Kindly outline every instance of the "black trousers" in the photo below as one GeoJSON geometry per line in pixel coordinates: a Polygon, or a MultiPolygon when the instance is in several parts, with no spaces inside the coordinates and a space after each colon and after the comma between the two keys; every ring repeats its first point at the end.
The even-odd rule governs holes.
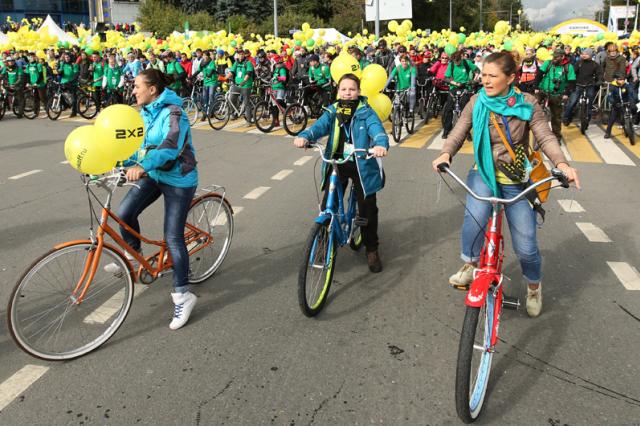
{"type": "MultiPolygon", "coordinates": [[[[444,131],[443,133],[447,135],[452,130],[453,126],[453,112],[455,105],[455,101],[453,96],[450,93],[443,108],[442,117],[442,122],[444,131]]],[[[466,94],[460,98],[460,110],[463,110],[466,105],[471,98],[471,94],[466,94]]]]}
{"type": "MultiPolygon", "coordinates": [[[[376,194],[372,194],[365,197],[358,173],[357,167],[354,161],[350,161],[346,163],[338,166],[338,177],[343,190],[345,190],[345,204],[347,201],[348,194],[346,191],[349,179],[354,187],[358,208],[358,216],[367,220],[367,225],[361,227],[363,242],[367,252],[372,252],[377,250],[379,245],[378,232],[378,212],[376,194]]],[[[326,204],[328,193],[330,171],[326,177],[323,189],[324,194],[321,207],[324,211],[326,204]]],[[[345,205],[345,211],[349,206],[345,205]]]]}
{"type": "Polygon", "coordinates": [[[609,116],[608,125],[607,124],[606,134],[611,134],[612,127],[617,120],[621,125],[624,125],[624,114],[621,106],[617,106],[613,105],[611,109],[609,116]]]}

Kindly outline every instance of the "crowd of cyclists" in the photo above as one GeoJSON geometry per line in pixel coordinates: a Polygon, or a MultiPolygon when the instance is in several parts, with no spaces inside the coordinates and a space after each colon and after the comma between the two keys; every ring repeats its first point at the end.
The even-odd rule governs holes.
{"type": "MultiPolygon", "coordinates": [[[[309,50],[304,46],[283,46],[281,51],[259,49],[253,56],[248,49],[237,48],[233,55],[219,48],[181,52],[113,48],[100,52],[74,46],[70,49],[51,49],[39,58],[33,51],[3,52],[0,61],[0,72],[3,88],[0,109],[12,108],[16,116],[34,118],[39,111],[58,107],[51,100],[58,83],[63,93],[63,107],[71,108],[71,117],[79,113],[90,119],[105,106],[116,103],[135,105],[132,80],[144,69],[159,69],[173,80],[170,88],[183,97],[197,98],[197,108],[203,121],[215,113],[213,105],[218,97],[230,91],[230,100],[237,107],[230,113],[233,120],[242,112],[247,122],[253,123],[255,106],[261,98],[268,102],[267,87],[273,93],[278,105],[271,106],[275,127],[280,126],[279,112],[288,105],[301,99],[308,115],[316,119],[324,108],[335,100],[336,88],[330,74],[331,63],[343,48],[356,58],[362,70],[371,64],[383,65],[389,76],[384,90],[390,97],[406,91],[403,101],[406,114],[428,120],[440,116],[445,140],[471,96],[479,89],[483,58],[500,48],[489,44],[479,49],[461,46],[453,52],[430,46],[422,48],[395,43],[390,47],[384,38],[377,43],[364,47],[334,45],[309,50]]],[[[538,46],[527,47],[523,56],[513,51],[518,67],[516,84],[521,91],[535,94],[548,115],[554,135],[562,142],[562,124],[569,125],[576,113],[582,95],[589,103],[587,108],[581,111],[584,131],[594,112],[610,111],[605,138],[610,137],[612,126],[630,114],[633,126],[637,129],[638,75],[640,71],[640,46],[625,47],[622,51],[614,42],[582,49],[558,43],[546,47],[552,51],[552,58],[544,61],[536,57],[538,46]]],[[[53,120],[60,114],[48,114],[53,120]]]]}

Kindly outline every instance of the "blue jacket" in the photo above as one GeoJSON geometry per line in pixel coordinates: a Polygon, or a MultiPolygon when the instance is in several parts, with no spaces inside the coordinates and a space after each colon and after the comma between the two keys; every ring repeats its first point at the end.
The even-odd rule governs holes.
{"type": "Polygon", "coordinates": [[[622,102],[636,103],[635,95],[633,91],[633,87],[628,83],[626,83],[622,86],[618,86],[614,84],[610,85],[610,91],[608,95],[608,101],[611,103],[616,105],[622,102]]]}
{"type": "MultiPolygon", "coordinates": [[[[360,103],[352,119],[350,132],[356,149],[368,149],[377,145],[389,149],[389,141],[381,122],[374,110],[368,105],[366,97],[360,97],[360,103]]],[[[330,157],[337,151],[338,141],[334,141],[336,118],[336,104],[329,106],[320,118],[309,128],[300,133],[298,136],[313,142],[323,137],[329,135],[325,153],[325,157],[330,157]]],[[[373,194],[381,190],[384,185],[384,175],[381,158],[373,158],[366,160],[362,158],[356,158],[358,172],[365,196],[373,194]]],[[[328,165],[323,163],[323,179],[326,175],[328,165]]]]}
{"type": "Polygon", "coordinates": [[[124,165],[137,164],[143,167],[149,176],[157,182],[177,187],[195,187],[198,183],[198,174],[196,166],[195,151],[191,139],[190,125],[186,114],[181,107],[183,99],[170,89],[165,89],[157,99],[150,104],[142,108],[141,113],[144,123],[145,130],[144,139],[140,150],[133,155],[124,165]],[[167,171],[157,170],[169,161],[178,159],[171,170],[167,171]],[[188,146],[184,147],[185,142],[188,146]]]}

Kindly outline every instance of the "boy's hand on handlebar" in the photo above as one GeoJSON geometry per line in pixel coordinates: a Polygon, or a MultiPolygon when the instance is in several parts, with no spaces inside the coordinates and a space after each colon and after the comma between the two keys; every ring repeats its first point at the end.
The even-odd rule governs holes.
{"type": "Polygon", "coordinates": [[[443,163],[450,165],[451,161],[451,156],[447,153],[443,153],[435,159],[432,163],[433,170],[436,172],[440,172],[437,166],[443,163]]]}
{"type": "Polygon", "coordinates": [[[294,146],[295,146],[298,148],[308,148],[309,144],[309,142],[307,139],[300,137],[295,137],[293,141],[294,146]]]}
{"type": "Polygon", "coordinates": [[[580,182],[577,170],[573,168],[566,163],[559,163],[556,167],[562,171],[567,177],[569,181],[570,182],[574,182],[577,189],[580,190],[581,188],[580,182]]]}
{"type": "Polygon", "coordinates": [[[144,169],[140,166],[137,165],[127,169],[126,173],[126,177],[128,181],[136,181],[140,179],[146,173],[144,169]]]}
{"type": "Polygon", "coordinates": [[[376,146],[372,148],[372,153],[373,157],[384,157],[386,156],[388,152],[386,148],[380,146],[376,146]]]}

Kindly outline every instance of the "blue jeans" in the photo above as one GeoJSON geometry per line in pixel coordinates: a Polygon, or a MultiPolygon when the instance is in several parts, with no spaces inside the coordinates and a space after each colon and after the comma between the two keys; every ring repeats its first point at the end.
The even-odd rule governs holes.
{"type": "MultiPolygon", "coordinates": [[[[541,279],[541,256],[538,248],[536,234],[536,214],[526,199],[505,207],[505,212],[511,235],[514,250],[520,262],[524,279],[529,283],[539,283],[541,279]]],[[[482,246],[484,242],[484,232],[492,212],[492,207],[489,203],[478,201],[467,195],[466,208],[463,225],[461,242],[462,250],[461,258],[465,262],[470,263],[479,261],[482,246]],[[478,222],[483,227],[479,227],[478,222]]],[[[485,184],[477,170],[470,170],[467,179],[467,185],[480,196],[488,197],[492,195],[490,188],[485,184]]],[[[522,191],[522,185],[504,185],[498,184],[503,198],[512,198],[522,191]]]]}
{"type": "MultiPolygon", "coordinates": [[[[571,121],[574,109],[578,102],[583,89],[578,87],[571,94],[565,107],[563,121],[567,122],[571,121]]],[[[589,100],[589,104],[588,117],[590,121],[592,112],[591,107],[595,98],[596,94],[596,86],[593,85],[586,88],[587,92],[587,96],[589,100]]]]}
{"type": "Polygon", "coordinates": [[[216,97],[216,87],[215,85],[213,86],[204,86],[203,89],[203,106],[206,112],[210,114],[211,112],[210,110],[216,97]]]}
{"type": "MultiPolygon", "coordinates": [[[[174,292],[184,293],[189,290],[188,276],[189,270],[189,257],[184,238],[184,230],[189,207],[195,193],[196,187],[186,188],[181,188],[159,183],[148,177],[145,177],[135,183],[139,188],[133,187],[126,195],[119,207],[117,213],[120,218],[136,232],[140,232],[138,217],[143,211],[162,195],[164,196],[164,236],[173,264],[173,280],[174,292]]],[[[123,238],[133,249],[140,252],[141,246],[140,240],[120,226],[120,231],[123,238]]]]}

